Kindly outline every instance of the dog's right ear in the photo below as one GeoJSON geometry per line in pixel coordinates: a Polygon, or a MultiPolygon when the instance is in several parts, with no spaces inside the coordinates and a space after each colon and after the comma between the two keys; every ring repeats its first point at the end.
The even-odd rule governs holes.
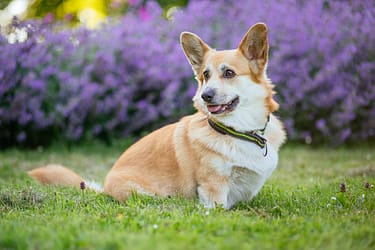
{"type": "Polygon", "coordinates": [[[180,38],[180,42],[184,52],[193,69],[196,76],[199,72],[201,68],[203,61],[205,53],[210,50],[210,48],[201,38],[194,34],[189,32],[182,32],[180,38]]]}

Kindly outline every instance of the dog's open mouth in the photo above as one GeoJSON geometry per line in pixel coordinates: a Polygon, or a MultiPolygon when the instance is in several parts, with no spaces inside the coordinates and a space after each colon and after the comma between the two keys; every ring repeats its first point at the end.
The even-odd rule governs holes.
{"type": "Polygon", "coordinates": [[[238,104],[239,102],[239,98],[238,96],[229,102],[225,104],[218,104],[214,105],[212,104],[208,104],[207,107],[208,111],[212,114],[220,114],[226,112],[230,112],[234,110],[238,104]]]}

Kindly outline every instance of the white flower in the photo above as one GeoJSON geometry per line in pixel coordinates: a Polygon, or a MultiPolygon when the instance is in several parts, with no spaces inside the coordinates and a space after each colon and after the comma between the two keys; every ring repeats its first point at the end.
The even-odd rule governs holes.
{"type": "Polygon", "coordinates": [[[12,33],[8,35],[8,43],[13,44],[17,41],[17,38],[15,33],[12,33]]]}
{"type": "Polygon", "coordinates": [[[21,43],[26,41],[28,37],[28,35],[27,31],[25,27],[21,28],[22,29],[17,28],[13,31],[15,32],[10,33],[7,38],[8,39],[8,43],[13,44],[17,42],[19,42],[21,43]]]}
{"type": "Polygon", "coordinates": [[[26,28],[18,29],[18,27],[15,31],[17,35],[18,41],[21,42],[21,43],[26,41],[28,37],[28,34],[26,28]]]}

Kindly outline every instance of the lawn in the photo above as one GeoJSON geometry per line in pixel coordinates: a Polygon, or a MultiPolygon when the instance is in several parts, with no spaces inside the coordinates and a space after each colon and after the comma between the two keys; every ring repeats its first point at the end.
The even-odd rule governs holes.
{"type": "Polygon", "coordinates": [[[66,147],[56,145],[46,149],[28,150],[13,149],[0,152],[0,249],[257,249],[375,249],[375,188],[370,186],[375,183],[375,146],[368,145],[336,148],[313,148],[302,145],[287,145],[281,149],[279,166],[257,197],[253,201],[240,204],[228,211],[221,209],[207,210],[201,206],[197,200],[187,200],[180,197],[161,199],[134,195],[124,204],[120,204],[103,194],[97,194],[91,191],[71,188],[44,187],[36,184],[27,177],[25,171],[47,163],[58,163],[66,165],[88,178],[102,182],[106,173],[129,142],[125,141],[109,146],[96,143],[66,147]]]}

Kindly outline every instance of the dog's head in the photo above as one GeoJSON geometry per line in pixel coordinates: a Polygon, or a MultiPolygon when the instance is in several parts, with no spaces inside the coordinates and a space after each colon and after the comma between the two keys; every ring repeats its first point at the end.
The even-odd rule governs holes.
{"type": "Polygon", "coordinates": [[[193,33],[185,32],[181,33],[181,44],[186,56],[192,67],[199,84],[197,91],[193,99],[195,107],[200,111],[215,119],[240,130],[258,129],[264,126],[270,113],[278,109],[278,105],[272,98],[274,94],[273,86],[267,77],[266,72],[268,57],[268,51],[267,28],[265,24],[261,23],[257,23],[249,29],[239,44],[238,48],[233,50],[216,51],[208,46],[203,40],[193,33]]]}

